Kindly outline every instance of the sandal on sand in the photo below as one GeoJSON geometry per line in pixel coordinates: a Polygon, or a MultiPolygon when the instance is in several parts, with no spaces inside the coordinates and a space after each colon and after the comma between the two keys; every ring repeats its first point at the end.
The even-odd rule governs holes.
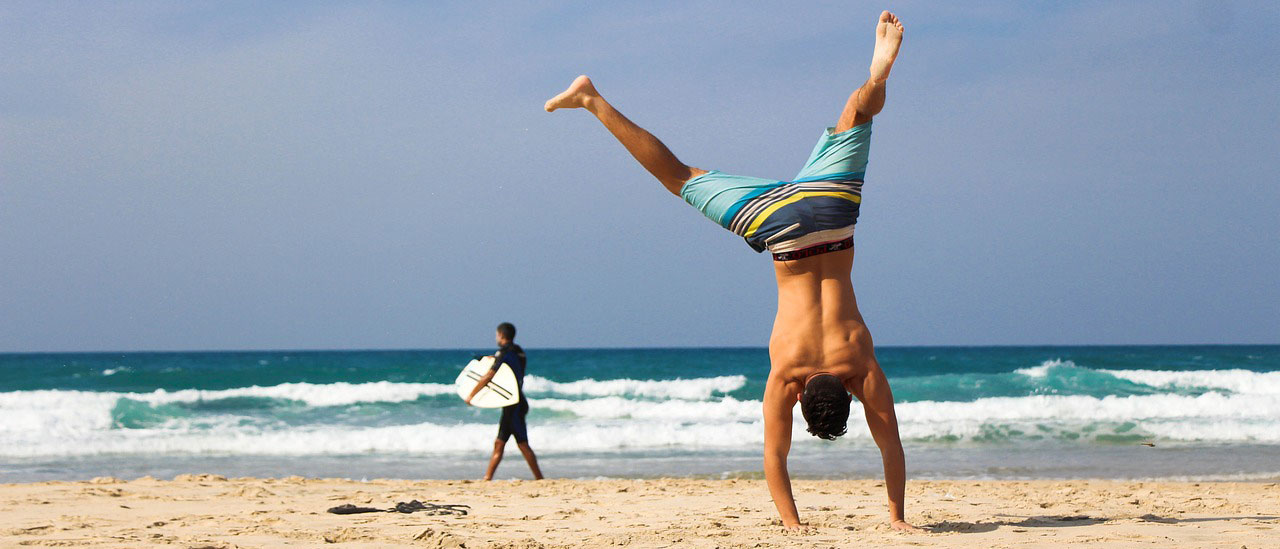
{"type": "Polygon", "coordinates": [[[468,515],[469,506],[460,504],[441,504],[423,503],[417,500],[411,500],[413,501],[397,503],[395,507],[388,511],[393,511],[403,513],[413,513],[419,511],[424,511],[429,515],[468,515]]]}

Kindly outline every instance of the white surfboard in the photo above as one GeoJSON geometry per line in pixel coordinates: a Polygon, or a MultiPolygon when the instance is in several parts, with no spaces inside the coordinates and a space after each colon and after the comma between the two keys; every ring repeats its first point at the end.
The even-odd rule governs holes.
{"type": "MultiPolygon", "coordinates": [[[[497,408],[517,404],[520,397],[515,374],[508,365],[502,364],[486,387],[480,390],[471,401],[471,405],[483,408],[497,408]]],[[[492,356],[470,361],[459,375],[455,383],[458,394],[464,401],[469,396],[479,380],[488,373],[494,361],[492,356]]]]}

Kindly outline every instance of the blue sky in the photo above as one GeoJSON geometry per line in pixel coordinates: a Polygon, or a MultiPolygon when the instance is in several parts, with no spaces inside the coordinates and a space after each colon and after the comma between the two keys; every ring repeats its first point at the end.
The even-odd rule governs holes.
{"type": "MultiPolygon", "coordinates": [[[[879,3],[606,3],[190,3],[64,4],[0,3],[0,351],[193,349],[478,347],[489,345],[496,322],[516,322],[526,346],[709,346],[766,345],[776,303],[770,260],[661,189],[585,111],[543,113],[542,102],[583,72],[625,113],[657,135],[690,165],[764,177],[789,178],[866,72],[879,3]]],[[[877,118],[858,234],[853,286],[878,344],[1280,343],[1280,100],[1280,10],[1270,3],[989,3],[979,9],[915,2],[891,4],[908,27],[883,114],[877,118]]]]}

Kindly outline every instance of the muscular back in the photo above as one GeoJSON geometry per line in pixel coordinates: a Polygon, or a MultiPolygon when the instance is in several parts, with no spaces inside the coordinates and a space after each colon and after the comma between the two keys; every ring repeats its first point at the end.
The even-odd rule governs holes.
{"type": "Polygon", "coordinates": [[[770,343],[771,381],[787,385],[802,384],[808,376],[819,371],[832,373],[847,381],[862,378],[866,373],[867,359],[873,357],[870,336],[859,312],[850,279],[854,250],[845,250],[794,261],[774,263],[778,289],[778,310],[770,343]]]}

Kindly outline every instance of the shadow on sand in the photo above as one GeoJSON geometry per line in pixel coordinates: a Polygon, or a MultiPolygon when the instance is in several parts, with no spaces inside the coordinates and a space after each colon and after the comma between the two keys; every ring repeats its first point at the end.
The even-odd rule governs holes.
{"type": "MultiPolygon", "coordinates": [[[[1069,527],[1094,525],[1104,523],[1109,519],[1093,517],[1085,515],[1050,515],[1048,516],[1014,517],[1004,520],[969,522],[958,522],[946,521],[922,526],[926,530],[936,533],[954,532],[965,533],[980,533],[993,531],[1003,526],[1012,527],[1069,527]]],[[[1006,515],[995,515],[999,517],[1006,515]]]]}
{"type": "MultiPolygon", "coordinates": [[[[1113,520],[1127,520],[1096,517],[1085,515],[1051,515],[1024,517],[1000,515],[994,517],[1009,517],[1001,520],[970,522],[959,522],[945,521],[933,524],[923,525],[922,528],[934,533],[980,533],[993,531],[1001,527],[1033,528],[1044,527],[1070,527],[1096,525],[1113,520]]],[[[1148,514],[1135,518],[1140,521],[1167,524],[1244,520],[1275,520],[1280,518],[1275,516],[1247,516],[1213,517],[1179,519],[1148,514]]]]}

